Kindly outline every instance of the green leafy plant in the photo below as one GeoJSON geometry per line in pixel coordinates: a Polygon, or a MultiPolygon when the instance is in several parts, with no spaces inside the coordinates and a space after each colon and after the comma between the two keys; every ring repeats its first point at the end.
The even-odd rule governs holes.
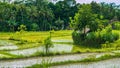
{"type": "Polygon", "coordinates": [[[47,56],[49,53],[49,48],[53,46],[53,44],[51,40],[51,37],[47,37],[44,41],[45,48],[45,52],[47,56]]]}
{"type": "Polygon", "coordinates": [[[23,24],[19,26],[18,29],[19,30],[21,34],[27,29],[25,25],[24,26],[23,24]]]}

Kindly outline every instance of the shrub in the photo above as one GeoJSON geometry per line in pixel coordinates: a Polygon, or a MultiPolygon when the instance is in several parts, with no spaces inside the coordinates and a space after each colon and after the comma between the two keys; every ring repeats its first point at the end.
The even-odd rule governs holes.
{"type": "Polygon", "coordinates": [[[112,28],[111,30],[112,27],[109,26],[107,27],[101,31],[100,36],[101,34],[101,38],[104,44],[107,40],[109,42],[113,42],[118,39],[119,39],[119,33],[117,32],[112,32],[112,28]]]}
{"type": "Polygon", "coordinates": [[[92,33],[87,34],[86,38],[89,40],[93,39],[91,40],[93,40],[97,37],[95,37],[95,32],[90,32],[92,33]]]}
{"type": "Polygon", "coordinates": [[[84,41],[82,34],[79,32],[74,31],[72,34],[72,37],[75,44],[81,44],[82,42],[82,45],[88,45],[94,47],[102,47],[100,45],[105,43],[105,45],[107,41],[108,42],[110,43],[115,41],[119,39],[119,33],[117,32],[112,32],[112,27],[111,26],[107,26],[106,28],[100,31],[95,32],[91,32],[87,33],[87,34],[84,41]]]}
{"type": "Polygon", "coordinates": [[[79,32],[75,31],[72,33],[72,39],[73,37],[74,44],[80,44],[81,41],[83,41],[83,34],[79,32]]]}
{"type": "Polygon", "coordinates": [[[116,30],[120,30],[120,22],[113,22],[113,24],[112,24],[114,29],[116,30]]]}
{"type": "Polygon", "coordinates": [[[18,29],[19,30],[21,34],[26,30],[27,30],[26,26],[22,24],[22,25],[19,26],[18,29]]]}
{"type": "Polygon", "coordinates": [[[102,30],[104,31],[101,31],[100,35],[103,42],[107,41],[112,42],[112,32],[107,32],[106,30],[102,30]]]}
{"type": "Polygon", "coordinates": [[[32,24],[31,25],[31,30],[34,31],[38,31],[39,29],[39,28],[38,24],[34,23],[32,24]]]}
{"type": "Polygon", "coordinates": [[[84,43],[86,43],[86,45],[91,45],[97,47],[98,47],[98,46],[100,42],[100,38],[97,32],[91,32],[87,34],[86,39],[84,43]]]}
{"type": "Polygon", "coordinates": [[[117,32],[113,32],[113,34],[112,34],[114,38],[114,40],[120,39],[119,38],[119,33],[117,32]]]}

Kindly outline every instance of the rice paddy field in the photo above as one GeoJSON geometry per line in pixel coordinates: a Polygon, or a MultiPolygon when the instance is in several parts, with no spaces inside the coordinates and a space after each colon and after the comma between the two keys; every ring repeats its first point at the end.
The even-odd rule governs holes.
{"type": "MultiPolygon", "coordinates": [[[[79,55],[85,54],[86,56],[82,57],[85,58],[87,56],[89,57],[88,54],[94,55],[92,56],[97,56],[97,55],[110,53],[111,54],[115,53],[119,53],[120,47],[120,39],[119,39],[116,41],[112,43],[104,44],[100,44],[105,46],[101,48],[86,47],[88,46],[80,45],[76,45],[73,43],[72,36],[72,32],[74,31],[70,30],[64,30],[60,31],[53,31],[37,32],[25,32],[27,31],[20,33],[21,32],[16,32],[10,33],[12,32],[1,32],[0,35],[0,60],[4,61],[5,60],[6,62],[4,62],[10,64],[11,67],[14,59],[14,63],[16,62],[21,63],[21,65],[25,66],[27,65],[22,64],[21,61],[23,62],[24,63],[29,62],[26,59],[30,60],[32,58],[36,63],[33,64],[33,65],[38,63],[37,60],[37,59],[39,59],[35,57],[39,57],[39,58],[45,56],[44,53],[45,50],[44,45],[44,41],[47,37],[51,36],[51,39],[53,43],[53,47],[49,47],[50,53],[49,55],[55,57],[53,56],[58,57],[56,56],[60,55],[60,59],[61,58],[65,57],[63,56],[65,55],[69,57],[69,59],[68,61],[65,61],[65,62],[61,59],[62,62],[58,63],[60,62],[55,63],[55,64],[59,63],[58,64],[69,63],[69,62],[70,59],[71,60],[71,55],[73,58],[74,53],[75,55],[74,57],[76,57],[76,55],[79,55]],[[9,63],[6,61],[11,60],[11,63],[9,63]],[[24,58],[25,60],[26,61],[22,61],[24,58]],[[22,60],[20,61],[17,60],[20,59],[22,60]],[[109,45],[110,45],[110,47],[106,46],[109,45]]],[[[80,57],[75,59],[75,64],[78,61],[81,56],[80,57]]],[[[115,30],[114,32],[120,32],[115,30]]],[[[70,64],[72,62],[74,61],[71,61],[70,60],[70,64]]],[[[32,65],[30,64],[28,63],[28,65],[32,65]]],[[[42,62],[41,60],[40,63],[42,62]]],[[[1,62],[0,64],[2,64],[1,62]]],[[[57,67],[59,68],[59,66],[57,67]]]]}

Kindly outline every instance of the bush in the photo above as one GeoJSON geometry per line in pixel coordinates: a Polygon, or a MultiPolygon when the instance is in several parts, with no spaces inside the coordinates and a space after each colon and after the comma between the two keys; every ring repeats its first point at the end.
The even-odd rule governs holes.
{"type": "Polygon", "coordinates": [[[88,33],[86,36],[86,40],[91,40],[92,41],[93,40],[94,41],[96,37],[95,36],[95,32],[91,32],[92,33],[88,33]]]}
{"type": "Polygon", "coordinates": [[[100,45],[105,43],[105,45],[107,41],[108,42],[110,43],[115,41],[119,39],[119,33],[117,32],[112,32],[112,28],[113,27],[109,26],[107,27],[101,31],[93,32],[89,32],[86,36],[84,41],[82,34],[79,32],[74,31],[72,34],[72,37],[75,44],[81,44],[82,42],[82,45],[88,45],[94,47],[102,47],[100,45]]]}
{"type": "Polygon", "coordinates": [[[116,30],[120,30],[120,22],[113,22],[113,24],[112,24],[114,29],[116,30]]]}
{"type": "Polygon", "coordinates": [[[114,40],[118,40],[119,38],[119,33],[117,32],[113,32],[112,34],[114,38],[114,40]]]}
{"type": "Polygon", "coordinates": [[[109,26],[107,27],[101,31],[100,36],[101,34],[101,38],[104,44],[107,40],[109,42],[113,42],[118,39],[119,39],[119,33],[117,32],[112,32],[112,27],[109,26]]]}
{"type": "Polygon", "coordinates": [[[112,32],[107,32],[105,29],[101,31],[100,36],[101,36],[101,40],[105,43],[107,41],[112,42],[113,37],[112,36],[112,32]]]}
{"type": "Polygon", "coordinates": [[[38,31],[39,29],[39,28],[38,24],[34,23],[32,24],[31,25],[31,30],[34,31],[38,31]]]}
{"type": "Polygon", "coordinates": [[[98,46],[101,41],[101,39],[98,33],[99,32],[91,32],[87,34],[85,42],[86,45],[91,45],[95,47],[99,47],[98,46]]]}
{"type": "Polygon", "coordinates": [[[81,42],[82,40],[83,42],[83,34],[79,32],[75,31],[72,33],[72,39],[73,37],[74,44],[80,44],[81,42]]]}
{"type": "Polygon", "coordinates": [[[26,26],[22,24],[22,25],[19,26],[18,29],[21,34],[26,30],[27,30],[26,26]]]}

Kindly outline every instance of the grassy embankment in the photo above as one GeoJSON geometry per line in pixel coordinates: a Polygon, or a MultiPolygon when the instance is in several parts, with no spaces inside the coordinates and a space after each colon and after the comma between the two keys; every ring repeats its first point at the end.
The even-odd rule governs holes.
{"type": "Polygon", "coordinates": [[[108,54],[106,54],[97,58],[95,56],[91,56],[91,57],[80,60],[70,61],[56,62],[52,63],[49,61],[47,61],[43,60],[41,64],[37,64],[27,67],[28,68],[48,68],[52,66],[63,65],[75,63],[84,63],[88,62],[86,63],[92,62],[96,62],[104,60],[106,60],[114,58],[119,58],[120,57],[120,53],[115,53],[114,55],[108,54]],[[43,64],[43,62],[44,62],[44,63],[43,64]]]}

